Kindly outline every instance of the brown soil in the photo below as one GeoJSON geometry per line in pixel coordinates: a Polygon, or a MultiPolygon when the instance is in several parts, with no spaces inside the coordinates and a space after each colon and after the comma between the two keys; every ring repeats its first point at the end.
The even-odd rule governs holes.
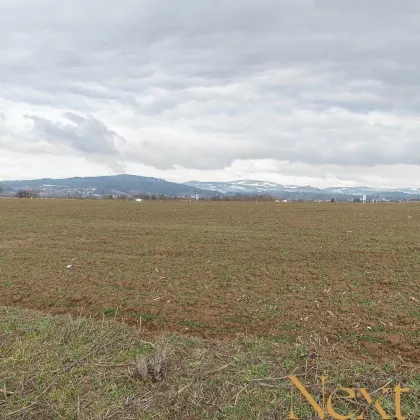
{"type": "Polygon", "coordinates": [[[54,313],[90,314],[96,316],[115,316],[153,333],[173,331],[206,337],[228,338],[240,334],[274,337],[283,342],[309,338],[320,343],[344,343],[347,353],[341,357],[379,358],[383,361],[399,359],[408,362],[420,362],[419,320],[420,316],[420,204],[293,204],[273,203],[179,202],[139,203],[112,201],[42,200],[0,200],[0,304],[39,309],[54,313]]]}

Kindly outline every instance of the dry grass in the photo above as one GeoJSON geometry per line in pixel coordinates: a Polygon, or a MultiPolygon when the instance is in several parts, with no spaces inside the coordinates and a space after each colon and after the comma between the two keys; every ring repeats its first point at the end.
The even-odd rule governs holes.
{"type": "MultiPolygon", "coordinates": [[[[403,397],[403,414],[414,420],[420,411],[419,397],[420,381],[418,366],[376,365],[344,361],[339,367],[332,362],[341,349],[307,343],[282,344],[272,340],[244,337],[226,341],[205,340],[176,335],[168,335],[149,343],[137,329],[112,321],[96,321],[80,318],[72,319],[68,316],[49,316],[36,312],[2,307],[0,311],[0,396],[0,419],[137,419],[141,418],[190,419],[206,418],[221,419],[286,419],[290,411],[290,383],[285,376],[292,374],[296,376],[321,403],[318,375],[328,375],[328,389],[334,389],[340,386],[367,387],[373,395],[378,395],[382,386],[392,387],[399,382],[413,390],[403,397]]],[[[335,405],[345,413],[366,411],[366,419],[378,419],[376,410],[361,399],[351,402],[336,397],[335,405]]],[[[295,394],[295,412],[299,419],[309,420],[317,418],[312,408],[295,394]]],[[[388,394],[380,404],[391,414],[394,409],[393,394],[388,394]]]]}

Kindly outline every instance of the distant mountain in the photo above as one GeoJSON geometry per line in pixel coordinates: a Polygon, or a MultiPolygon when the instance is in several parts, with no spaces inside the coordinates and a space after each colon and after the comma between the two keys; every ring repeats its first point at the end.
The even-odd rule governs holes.
{"type": "Polygon", "coordinates": [[[326,188],[323,190],[333,193],[355,195],[361,195],[365,194],[368,196],[372,195],[385,194],[391,194],[416,195],[420,195],[420,189],[410,188],[386,189],[375,188],[364,186],[358,187],[332,187],[326,188]]]}
{"type": "Polygon", "coordinates": [[[344,200],[348,200],[365,195],[371,198],[396,199],[401,199],[420,198],[420,189],[409,188],[393,189],[383,189],[368,187],[331,187],[322,189],[309,186],[284,185],[271,182],[252,180],[237,180],[229,182],[208,182],[190,181],[185,184],[189,186],[199,188],[230,195],[241,194],[248,194],[252,195],[259,194],[269,194],[278,197],[308,200],[334,198],[344,200]]]}
{"type": "Polygon", "coordinates": [[[46,179],[15,181],[1,181],[6,194],[10,195],[20,190],[34,190],[42,196],[60,196],[69,195],[86,196],[110,194],[118,195],[123,194],[131,195],[144,193],[145,194],[162,194],[166,196],[187,196],[197,194],[204,196],[213,196],[214,192],[204,190],[200,188],[183,184],[175,183],[156,178],[131,175],[118,175],[114,176],[81,177],[62,179],[46,179]]]}
{"type": "Polygon", "coordinates": [[[271,194],[289,192],[304,192],[317,193],[322,192],[322,190],[309,186],[299,186],[283,185],[271,182],[252,180],[236,180],[238,181],[224,182],[208,182],[190,181],[185,184],[193,187],[207,189],[207,190],[216,191],[229,194],[232,193],[257,194],[271,194]]]}
{"type": "Polygon", "coordinates": [[[352,200],[365,194],[371,199],[398,200],[420,199],[420,189],[409,188],[393,189],[380,189],[369,187],[331,187],[322,189],[309,186],[284,185],[271,182],[246,179],[227,182],[207,182],[191,181],[183,184],[166,181],[158,178],[129,175],[118,175],[114,176],[81,177],[62,179],[44,179],[17,181],[2,181],[3,195],[14,195],[20,190],[35,190],[40,196],[49,197],[59,197],[72,196],[87,197],[109,195],[161,194],[174,197],[186,197],[198,194],[203,198],[210,198],[218,196],[269,195],[282,199],[301,200],[329,200],[333,198],[337,200],[352,200]]]}

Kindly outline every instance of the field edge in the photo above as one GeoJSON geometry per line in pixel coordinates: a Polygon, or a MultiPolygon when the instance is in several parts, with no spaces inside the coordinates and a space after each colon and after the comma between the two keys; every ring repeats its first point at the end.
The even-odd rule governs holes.
{"type": "MultiPolygon", "coordinates": [[[[295,375],[320,404],[322,399],[319,376],[327,376],[327,390],[345,386],[356,388],[365,387],[376,392],[384,386],[391,388],[399,383],[412,389],[403,398],[402,408],[405,416],[412,419],[419,413],[420,375],[418,366],[405,364],[374,364],[361,361],[338,361],[339,348],[319,346],[314,343],[286,343],[267,338],[243,337],[221,341],[170,334],[152,339],[137,329],[108,319],[101,321],[79,317],[48,315],[36,311],[0,306],[0,418],[26,419],[57,418],[75,419],[196,418],[289,418],[291,383],[287,376],[295,375]],[[138,370],[139,361],[154,360],[160,351],[165,351],[166,374],[162,381],[147,374],[141,375],[138,370]]],[[[340,397],[336,406],[344,413],[363,409],[367,418],[375,419],[375,409],[359,400],[354,403],[340,397]]],[[[294,411],[298,419],[317,418],[313,409],[303,398],[295,398],[294,411]]],[[[391,413],[395,412],[393,394],[389,392],[381,403],[391,413]]]]}

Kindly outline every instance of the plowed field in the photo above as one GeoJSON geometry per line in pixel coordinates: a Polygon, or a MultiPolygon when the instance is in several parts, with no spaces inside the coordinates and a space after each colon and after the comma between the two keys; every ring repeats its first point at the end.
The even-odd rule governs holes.
{"type": "Polygon", "coordinates": [[[350,356],[420,361],[420,204],[319,204],[199,202],[150,202],[2,199],[0,203],[0,304],[39,309],[50,312],[117,317],[151,332],[175,331],[207,337],[227,338],[239,334],[273,337],[281,342],[291,342],[300,338],[344,346],[350,356]]]}

